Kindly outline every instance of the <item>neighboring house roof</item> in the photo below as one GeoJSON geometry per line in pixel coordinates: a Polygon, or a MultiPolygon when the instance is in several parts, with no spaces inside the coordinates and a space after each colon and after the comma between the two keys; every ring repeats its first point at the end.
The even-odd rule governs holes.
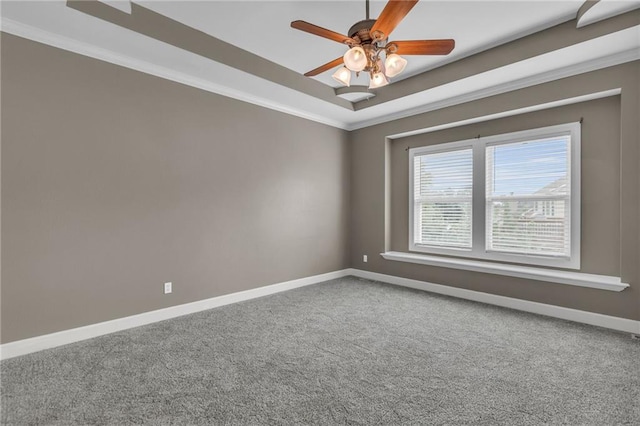
{"type": "Polygon", "coordinates": [[[566,177],[562,177],[548,184],[534,193],[536,195],[555,195],[562,192],[566,191],[568,183],[566,177]]]}
{"type": "MultiPolygon", "coordinates": [[[[568,182],[566,177],[562,177],[548,184],[534,193],[534,195],[556,195],[565,192],[567,189],[568,182]]],[[[535,209],[533,208],[522,213],[521,215],[522,219],[543,220],[547,219],[547,216],[542,212],[540,208],[535,209]]]]}

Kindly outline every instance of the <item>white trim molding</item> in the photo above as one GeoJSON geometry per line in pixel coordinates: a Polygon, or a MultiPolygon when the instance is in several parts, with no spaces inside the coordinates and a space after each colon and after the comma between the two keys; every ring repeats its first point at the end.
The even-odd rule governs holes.
{"type": "Polygon", "coordinates": [[[298,288],[348,276],[353,276],[455,297],[573,321],[636,334],[640,334],[640,322],[627,319],[523,300],[463,289],[356,269],[350,268],[275,284],[152,311],[144,313],[26,339],[0,345],[0,360],[3,360],[92,338],[202,311],[298,288]]]}
{"type": "MultiPolygon", "coordinates": [[[[562,79],[634,61],[640,59],[640,49],[635,48],[580,63],[511,81],[503,82],[490,87],[486,87],[473,91],[468,91],[463,94],[432,102],[426,102],[418,106],[387,114],[347,125],[346,130],[351,131],[421,114],[438,110],[453,106],[478,100],[562,79]]],[[[556,102],[563,102],[562,99],[556,102]]]]}
{"type": "Polygon", "coordinates": [[[494,262],[420,254],[391,251],[380,254],[384,259],[388,260],[465,270],[491,274],[502,275],[535,280],[619,292],[629,287],[628,283],[623,283],[619,277],[591,274],[579,272],[509,264],[494,262]]]}
{"type": "MultiPolygon", "coordinates": [[[[359,112],[346,110],[340,107],[330,110],[323,108],[301,108],[299,103],[279,101],[280,95],[276,98],[249,92],[237,87],[231,87],[111,50],[55,33],[2,16],[0,22],[1,31],[51,46],[110,63],[217,94],[344,130],[351,131],[501,94],[637,60],[640,56],[640,49],[633,42],[639,26],[618,31],[620,39],[630,44],[631,48],[531,75],[506,81],[503,76],[496,75],[493,79],[495,84],[488,86],[484,84],[468,86],[469,78],[451,81],[442,86],[451,85],[464,88],[459,95],[433,101],[431,89],[412,94],[412,106],[408,106],[409,96],[401,98],[380,105],[398,104],[390,108],[370,107],[359,112]],[[371,114],[362,114],[369,109],[371,114]]],[[[131,2],[127,0],[100,0],[123,11],[131,2]]],[[[558,51],[552,51],[529,59],[541,60],[540,64],[555,63],[554,59],[544,57],[558,51]]],[[[486,72],[493,73],[506,70],[507,65],[486,72]]],[[[520,35],[500,41],[498,44],[518,39],[520,35]]],[[[612,34],[577,44],[584,45],[612,34]]],[[[557,23],[565,22],[569,18],[565,16],[558,19],[557,23]]],[[[483,51],[495,46],[487,45],[477,51],[483,51]]],[[[556,25],[549,23],[544,29],[556,25]]],[[[587,48],[591,52],[602,50],[587,48]]],[[[579,45],[573,45],[563,49],[573,48],[579,45]]],[[[467,56],[475,53],[469,51],[467,56]]]]}
{"type": "MultiPolygon", "coordinates": [[[[84,56],[96,59],[199,89],[287,114],[342,129],[347,129],[347,124],[340,121],[335,120],[297,108],[244,91],[193,76],[189,74],[96,46],[67,37],[49,32],[8,18],[2,17],[0,21],[0,31],[84,56]]],[[[118,5],[118,0],[112,0],[110,5],[118,5]]]]}
{"type": "Polygon", "coordinates": [[[636,335],[640,334],[640,321],[623,318],[563,307],[497,295],[416,280],[378,273],[356,269],[350,269],[349,274],[357,277],[420,290],[454,297],[527,312],[591,325],[631,333],[636,335]]]}
{"type": "Polygon", "coordinates": [[[261,297],[330,280],[344,277],[349,275],[349,270],[345,269],[327,273],[284,282],[189,303],[169,307],[126,317],[53,333],[8,343],[0,345],[0,360],[7,359],[88,339],[169,319],[239,302],[261,297]]]}
{"type": "Polygon", "coordinates": [[[554,101],[501,112],[467,119],[433,126],[400,133],[386,136],[389,139],[396,139],[424,134],[452,128],[504,118],[563,106],[575,104],[608,97],[620,95],[622,92],[621,87],[612,89],[554,101]]]}
{"type": "Polygon", "coordinates": [[[576,28],[581,28],[624,13],[640,8],[640,2],[631,0],[632,1],[619,1],[616,5],[609,1],[603,2],[600,0],[591,0],[589,1],[585,1],[578,11],[577,16],[577,23],[576,28]]]}

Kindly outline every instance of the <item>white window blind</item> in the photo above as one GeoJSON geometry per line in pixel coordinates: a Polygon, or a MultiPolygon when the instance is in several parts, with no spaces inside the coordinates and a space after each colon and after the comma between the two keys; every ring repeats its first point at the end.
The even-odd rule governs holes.
{"type": "Polygon", "coordinates": [[[473,163],[472,148],[451,151],[430,153],[415,156],[413,168],[414,172],[414,216],[415,220],[414,233],[414,242],[421,245],[465,249],[470,249],[472,244],[472,201],[473,163]]]}
{"type": "Polygon", "coordinates": [[[491,251],[535,255],[569,257],[571,253],[571,228],[570,135],[512,143],[503,143],[486,147],[486,250],[491,251]]]}

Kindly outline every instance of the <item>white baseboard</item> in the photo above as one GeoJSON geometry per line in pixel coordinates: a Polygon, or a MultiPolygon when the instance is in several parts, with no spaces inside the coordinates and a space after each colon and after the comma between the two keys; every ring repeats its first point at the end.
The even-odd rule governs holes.
{"type": "Polygon", "coordinates": [[[445,295],[543,315],[636,334],[640,335],[640,321],[627,319],[540,303],[469,290],[356,269],[351,268],[332,272],[280,283],[157,310],[122,318],[8,343],[0,345],[0,360],[7,359],[88,339],[197,312],[285,291],[351,275],[358,277],[445,295]]]}
{"type": "Polygon", "coordinates": [[[484,303],[572,321],[635,334],[640,334],[640,322],[628,319],[568,308],[486,293],[410,279],[356,269],[348,269],[348,274],[359,277],[411,288],[445,295],[484,303]]]}
{"type": "Polygon", "coordinates": [[[350,275],[346,269],[284,282],[189,303],[179,305],[103,322],[26,339],[0,345],[0,360],[7,359],[88,339],[119,331],[202,311],[213,308],[277,293],[350,275]]]}

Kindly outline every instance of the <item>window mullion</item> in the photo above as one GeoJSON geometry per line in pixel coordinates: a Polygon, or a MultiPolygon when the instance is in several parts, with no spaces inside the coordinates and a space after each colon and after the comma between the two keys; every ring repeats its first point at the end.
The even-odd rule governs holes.
{"type": "Polygon", "coordinates": [[[485,143],[478,139],[473,145],[473,190],[472,213],[472,253],[479,255],[485,251],[485,217],[486,219],[485,196],[486,179],[485,172],[485,143]]]}

